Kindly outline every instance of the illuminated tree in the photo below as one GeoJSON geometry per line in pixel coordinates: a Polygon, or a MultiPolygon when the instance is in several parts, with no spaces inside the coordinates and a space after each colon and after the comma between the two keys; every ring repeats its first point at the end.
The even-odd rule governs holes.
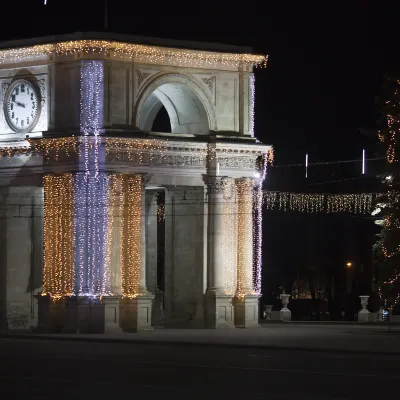
{"type": "Polygon", "coordinates": [[[377,279],[379,283],[379,293],[386,306],[391,309],[400,301],[400,176],[400,79],[389,78],[385,84],[383,100],[379,107],[382,117],[378,134],[380,152],[386,160],[383,173],[379,176],[383,186],[382,194],[377,199],[373,213],[378,219],[374,222],[381,227],[381,231],[378,235],[378,240],[374,246],[377,258],[377,279]]]}

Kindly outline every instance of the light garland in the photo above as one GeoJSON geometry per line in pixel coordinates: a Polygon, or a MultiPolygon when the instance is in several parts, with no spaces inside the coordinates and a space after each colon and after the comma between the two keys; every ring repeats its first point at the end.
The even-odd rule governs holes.
{"type": "Polygon", "coordinates": [[[88,294],[87,263],[89,257],[86,244],[87,236],[88,205],[87,200],[87,178],[84,173],[79,173],[74,175],[74,206],[75,210],[74,217],[75,256],[76,274],[76,281],[77,285],[75,288],[75,293],[81,296],[88,294]]]}
{"type": "Polygon", "coordinates": [[[107,163],[120,162],[126,162],[141,165],[162,165],[178,167],[184,166],[205,167],[207,163],[216,160],[220,163],[221,168],[254,171],[256,157],[267,155],[268,163],[271,164],[273,160],[273,151],[270,146],[261,148],[257,146],[235,147],[229,146],[216,148],[212,145],[205,143],[178,142],[155,138],[149,139],[108,138],[99,136],[99,130],[93,130],[93,136],[89,136],[88,130],[83,128],[84,136],[64,138],[46,138],[29,140],[30,147],[19,147],[17,141],[14,147],[6,147],[0,148],[0,157],[10,158],[14,156],[31,155],[43,156],[45,164],[50,164],[61,159],[67,161],[85,158],[85,166],[98,172],[98,164],[94,162],[89,163],[89,158],[93,158],[105,149],[105,156],[107,163]]]}
{"type": "MultiPolygon", "coordinates": [[[[388,306],[388,303],[389,299],[384,297],[382,292],[382,288],[380,285],[378,288],[378,294],[380,298],[383,302],[385,307],[389,307],[388,308],[390,311],[393,310],[400,301],[400,291],[397,295],[392,304],[388,306]]],[[[386,285],[386,282],[385,283],[386,285]]]]}
{"type": "Polygon", "coordinates": [[[253,246],[252,243],[253,235],[252,222],[252,211],[253,207],[252,202],[253,184],[253,180],[249,178],[241,178],[236,180],[237,191],[238,195],[238,224],[237,267],[237,288],[236,297],[240,298],[244,298],[246,295],[254,293],[252,288],[250,287],[252,283],[253,262],[252,251],[253,246]]]}
{"type": "Polygon", "coordinates": [[[141,259],[141,240],[142,196],[142,177],[139,175],[122,175],[122,185],[120,206],[122,223],[121,236],[121,279],[122,293],[124,298],[134,298],[139,295],[140,283],[141,259]]]}
{"type": "Polygon", "coordinates": [[[250,97],[251,95],[250,102],[250,133],[251,137],[254,137],[255,131],[255,75],[251,74],[249,79],[250,85],[250,97]]]}
{"type": "Polygon", "coordinates": [[[45,175],[43,180],[44,190],[44,255],[43,278],[43,286],[42,295],[58,299],[64,296],[73,296],[75,279],[74,272],[73,245],[74,247],[73,223],[73,204],[72,200],[73,182],[71,174],[63,174],[61,175],[45,175]]]}
{"type": "Polygon", "coordinates": [[[111,296],[113,295],[111,288],[111,262],[112,244],[114,221],[114,216],[116,209],[117,201],[117,197],[118,175],[112,174],[109,178],[108,212],[108,216],[106,238],[106,243],[105,256],[103,276],[102,295],[111,296]]]}
{"type": "Polygon", "coordinates": [[[266,177],[268,162],[268,153],[267,156],[260,157],[259,164],[256,174],[259,176],[255,183],[253,194],[253,289],[257,294],[261,294],[262,276],[262,228],[263,206],[263,201],[264,199],[262,186],[266,177]]]}
{"type": "Polygon", "coordinates": [[[296,211],[308,213],[320,213],[324,212],[331,213],[343,213],[366,214],[371,214],[372,204],[375,194],[371,193],[351,194],[335,194],[301,193],[280,192],[266,191],[264,194],[264,202],[266,210],[296,211]]]}
{"type": "Polygon", "coordinates": [[[400,272],[398,273],[394,273],[396,274],[389,279],[389,280],[384,282],[384,284],[391,284],[395,283],[399,278],[400,280],[400,272]]]}
{"type": "Polygon", "coordinates": [[[223,253],[225,281],[225,294],[234,294],[237,278],[235,275],[236,270],[235,266],[236,262],[235,245],[235,235],[236,237],[235,223],[237,211],[237,204],[235,201],[236,189],[235,184],[233,179],[228,179],[223,191],[224,206],[223,221],[223,228],[224,232],[223,239],[223,253]]]}
{"type": "Polygon", "coordinates": [[[109,265],[107,262],[107,255],[110,251],[109,247],[110,243],[110,231],[112,227],[109,222],[109,177],[102,172],[97,177],[93,176],[84,178],[84,183],[87,184],[87,218],[85,222],[83,241],[82,245],[87,247],[87,264],[84,269],[87,276],[87,289],[86,293],[90,296],[101,296],[110,294],[110,283],[104,280],[109,274],[109,265]]]}
{"type": "Polygon", "coordinates": [[[82,53],[88,55],[94,55],[120,59],[135,60],[135,62],[154,63],[162,64],[166,63],[170,63],[175,61],[177,65],[185,67],[216,67],[220,65],[228,67],[238,67],[242,65],[266,68],[268,57],[259,55],[227,53],[207,52],[172,49],[154,46],[150,46],[103,40],[77,40],[73,41],[60,42],[52,44],[46,44],[2,50],[0,52],[0,63],[26,61],[34,58],[53,55],[60,56],[67,56],[82,53]]]}

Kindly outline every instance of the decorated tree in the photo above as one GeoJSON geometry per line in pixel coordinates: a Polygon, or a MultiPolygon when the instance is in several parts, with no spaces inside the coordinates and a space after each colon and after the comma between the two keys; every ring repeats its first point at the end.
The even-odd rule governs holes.
{"type": "Polygon", "coordinates": [[[386,81],[384,91],[383,100],[379,106],[382,117],[378,134],[380,154],[386,159],[383,173],[379,176],[382,182],[382,194],[377,198],[373,215],[377,216],[375,223],[381,226],[381,232],[377,235],[378,239],[374,247],[376,254],[376,278],[378,283],[380,296],[385,305],[391,310],[400,302],[400,80],[391,78],[386,81]]]}

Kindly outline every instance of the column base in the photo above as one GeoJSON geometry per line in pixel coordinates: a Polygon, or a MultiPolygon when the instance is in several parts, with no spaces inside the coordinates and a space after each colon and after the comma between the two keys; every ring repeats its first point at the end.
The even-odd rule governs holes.
{"type": "Polygon", "coordinates": [[[108,296],[101,299],[101,300],[104,305],[104,333],[115,333],[122,332],[120,325],[120,297],[114,297],[108,296]]]}
{"type": "Polygon", "coordinates": [[[204,321],[205,328],[213,329],[228,328],[233,328],[234,326],[233,314],[232,297],[231,295],[219,294],[210,292],[205,294],[205,305],[204,309],[205,317],[205,323],[204,321]]]}
{"type": "Polygon", "coordinates": [[[235,297],[233,302],[234,306],[234,320],[236,328],[259,328],[259,295],[246,295],[244,298],[235,297]]]}
{"type": "Polygon", "coordinates": [[[38,296],[38,326],[36,330],[40,332],[61,333],[109,333],[121,331],[119,327],[119,297],[104,297],[101,299],[88,297],[84,296],[80,297],[68,297],[56,300],[52,299],[47,296],[38,296]]]}
{"type": "Polygon", "coordinates": [[[133,332],[133,333],[144,330],[150,330],[155,329],[151,326],[152,306],[154,295],[150,294],[145,295],[130,299],[120,299],[120,326],[124,332],[133,332]]]}
{"type": "Polygon", "coordinates": [[[38,303],[38,324],[34,332],[59,333],[76,333],[76,302],[75,298],[66,298],[56,299],[46,296],[40,295],[36,296],[38,303]]]}

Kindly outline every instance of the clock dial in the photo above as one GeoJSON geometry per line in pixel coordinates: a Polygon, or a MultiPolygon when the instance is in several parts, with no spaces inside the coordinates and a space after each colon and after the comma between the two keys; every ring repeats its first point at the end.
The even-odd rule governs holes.
{"type": "Polygon", "coordinates": [[[11,85],[7,93],[5,100],[7,122],[12,129],[17,132],[28,132],[33,128],[37,121],[39,114],[39,96],[33,84],[26,80],[18,80],[11,85]]]}

